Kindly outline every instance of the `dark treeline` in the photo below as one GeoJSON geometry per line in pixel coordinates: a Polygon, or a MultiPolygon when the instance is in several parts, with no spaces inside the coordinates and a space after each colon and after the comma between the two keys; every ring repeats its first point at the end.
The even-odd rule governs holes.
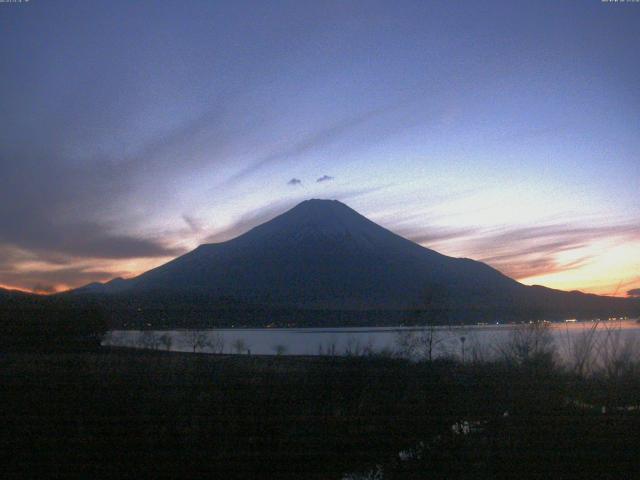
{"type": "Polygon", "coordinates": [[[81,476],[85,478],[157,477],[172,478],[277,478],[340,479],[351,473],[364,474],[350,478],[632,478],[637,464],[637,446],[640,418],[636,410],[620,410],[615,406],[637,401],[638,375],[620,379],[587,379],[557,369],[547,353],[487,363],[457,363],[452,361],[414,362],[384,357],[329,357],[305,358],[199,355],[111,350],[98,353],[6,353],[0,365],[0,409],[3,413],[3,427],[0,431],[3,471],[7,477],[54,477],[81,476]]]}
{"type": "Polygon", "coordinates": [[[542,301],[530,305],[519,301],[509,301],[502,304],[483,304],[480,299],[467,298],[464,302],[446,295],[426,299],[419,307],[402,310],[353,310],[307,309],[246,302],[231,298],[221,298],[214,295],[182,292],[152,292],[73,295],[69,294],[59,296],[78,305],[98,305],[107,317],[111,329],[127,328],[191,328],[240,327],[341,327],[440,324],[474,324],[478,322],[518,322],[544,319],[552,321],[574,318],[583,319],[606,318],[612,315],[622,315],[634,317],[640,314],[640,300],[618,299],[543,289],[544,293],[555,299],[545,307],[541,307],[542,301]]]}
{"type": "Polygon", "coordinates": [[[521,298],[509,298],[489,303],[473,296],[460,297],[442,289],[428,290],[419,305],[401,310],[375,309],[352,310],[314,309],[245,301],[213,294],[175,291],[145,291],[133,293],[65,293],[47,296],[0,292],[0,328],[14,332],[39,323],[53,325],[58,323],[78,326],[78,321],[84,314],[89,331],[102,330],[101,322],[105,322],[110,329],[130,329],[153,328],[157,329],[237,327],[350,327],[445,324],[474,324],[478,322],[500,323],[542,320],[556,321],[568,318],[589,319],[617,316],[637,317],[640,313],[640,299],[609,298],[572,292],[562,292],[539,287],[529,287],[534,294],[534,300],[521,298]]]}
{"type": "Polygon", "coordinates": [[[97,350],[100,346],[100,342],[108,327],[107,317],[104,313],[104,307],[90,301],[78,302],[67,298],[24,295],[18,295],[0,300],[0,351],[84,351],[97,350]]]}

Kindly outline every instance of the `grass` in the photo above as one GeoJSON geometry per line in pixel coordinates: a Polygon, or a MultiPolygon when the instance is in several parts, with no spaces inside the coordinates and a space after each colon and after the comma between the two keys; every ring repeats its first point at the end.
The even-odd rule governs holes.
{"type": "Polygon", "coordinates": [[[603,413],[575,406],[566,400],[571,394],[590,395],[590,389],[627,388],[585,379],[577,386],[576,378],[547,364],[495,362],[463,364],[447,361],[413,363],[391,358],[198,355],[156,351],[132,351],[114,349],[91,353],[13,353],[0,356],[1,447],[5,474],[9,477],[61,477],[80,476],[91,478],[146,476],[181,478],[341,478],[348,472],[367,472],[380,467],[386,478],[572,478],[576,476],[632,478],[639,419],[636,412],[603,413]],[[454,433],[452,424],[479,421],[477,429],[467,435],[454,433]],[[414,450],[412,458],[399,461],[398,452],[414,450]]]}

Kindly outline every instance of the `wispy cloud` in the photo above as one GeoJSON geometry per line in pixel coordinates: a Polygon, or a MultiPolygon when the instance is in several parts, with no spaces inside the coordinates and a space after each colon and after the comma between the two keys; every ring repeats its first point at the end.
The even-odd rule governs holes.
{"type": "Polygon", "coordinates": [[[426,246],[440,242],[464,238],[477,234],[479,230],[476,228],[458,228],[434,227],[426,230],[422,230],[418,232],[414,230],[405,230],[400,229],[396,232],[415,242],[426,246]]]}
{"type": "Polygon", "coordinates": [[[594,258],[586,256],[566,262],[560,260],[559,255],[564,252],[581,249],[597,241],[604,239],[623,241],[640,239],[640,227],[636,224],[627,224],[592,227],[575,226],[566,224],[555,224],[532,227],[525,227],[496,232],[489,232],[470,242],[469,249],[476,259],[487,263],[515,278],[520,279],[576,269],[590,263],[594,258]]]}
{"type": "Polygon", "coordinates": [[[106,281],[124,273],[109,269],[103,270],[83,264],[71,264],[61,268],[55,268],[49,267],[45,264],[39,267],[22,268],[18,265],[0,265],[0,276],[4,284],[21,289],[34,291],[40,293],[52,293],[71,286],[78,286],[97,281],[106,281]]]}
{"type": "Polygon", "coordinates": [[[183,213],[182,218],[189,228],[193,233],[199,233],[203,230],[203,226],[199,220],[189,215],[183,213]]]}
{"type": "Polygon", "coordinates": [[[327,175],[323,175],[316,180],[317,183],[320,183],[330,181],[334,179],[334,177],[327,175]]]}
{"type": "Polygon", "coordinates": [[[234,238],[250,230],[255,227],[272,219],[293,207],[297,202],[294,200],[285,200],[271,203],[263,207],[250,211],[239,217],[236,221],[222,229],[216,231],[205,238],[205,243],[220,243],[234,238]]]}
{"type": "Polygon", "coordinates": [[[588,264],[594,259],[587,254],[568,261],[561,261],[560,253],[571,251],[577,251],[599,240],[606,239],[622,242],[631,241],[640,241],[640,223],[626,223],[624,224],[596,226],[579,226],[567,224],[553,224],[529,227],[489,229],[485,228],[453,228],[441,227],[424,230],[414,228],[410,229],[398,229],[399,233],[412,240],[446,253],[452,241],[456,242],[456,256],[464,256],[484,262],[514,278],[521,279],[576,269],[588,264]]]}
{"type": "MultiPolygon", "coordinates": [[[[162,192],[181,175],[210,163],[221,163],[225,158],[217,153],[243,134],[235,132],[233,113],[228,112],[237,96],[230,95],[223,99],[215,100],[200,114],[177,124],[172,130],[158,131],[132,150],[125,152],[109,150],[96,154],[86,145],[82,144],[82,153],[76,158],[68,152],[79,136],[73,131],[79,118],[59,120],[41,129],[46,132],[55,131],[57,135],[44,135],[32,141],[5,141],[0,149],[0,178],[6,180],[0,192],[0,261],[6,268],[14,259],[2,258],[2,252],[19,251],[40,260],[66,265],[72,270],[78,261],[84,259],[104,259],[165,258],[181,254],[185,250],[172,246],[172,238],[162,237],[152,238],[145,234],[146,211],[153,208],[147,189],[151,187],[156,197],[165,198],[162,192]],[[206,145],[208,156],[195,155],[195,150],[206,145]]],[[[92,109],[85,112],[72,112],[91,124],[97,122],[92,109]]],[[[0,283],[15,284],[17,277],[4,269],[0,283]]],[[[105,279],[98,273],[82,270],[77,276],[77,283],[96,273],[95,280],[105,279]]],[[[200,227],[196,219],[185,215],[183,219],[193,233],[200,227]]],[[[37,280],[33,274],[23,274],[22,288],[31,288],[28,282],[37,280]]],[[[59,283],[71,282],[73,274],[61,271],[59,283]]],[[[47,286],[44,274],[37,287],[47,286]]],[[[100,139],[91,138],[99,145],[100,139]]]]}
{"type": "Polygon", "coordinates": [[[382,191],[390,187],[393,184],[384,185],[373,187],[358,189],[352,189],[344,191],[337,191],[331,194],[331,197],[341,201],[345,201],[362,196],[382,191]]]}
{"type": "Polygon", "coordinates": [[[266,155],[260,158],[251,165],[243,169],[228,179],[228,183],[234,183],[242,179],[268,165],[280,163],[303,154],[325,147],[334,142],[375,118],[380,116],[390,111],[394,107],[384,107],[371,110],[339,121],[322,129],[309,133],[304,137],[272,153],[266,155]]]}
{"type": "Polygon", "coordinates": [[[301,185],[302,183],[302,181],[300,179],[296,178],[291,178],[287,183],[287,185],[294,186],[301,185]]]}
{"type": "Polygon", "coordinates": [[[108,226],[88,221],[63,222],[57,225],[52,225],[43,219],[24,219],[24,221],[2,230],[0,234],[0,242],[16,246],[34,252],[40,252],[46,255],[57,254],[79,257],[110,259],[144,258],[174,256],[183,253],[183,249],[169,246],[162,241],[133,235],[113,233],[108,226]]]}

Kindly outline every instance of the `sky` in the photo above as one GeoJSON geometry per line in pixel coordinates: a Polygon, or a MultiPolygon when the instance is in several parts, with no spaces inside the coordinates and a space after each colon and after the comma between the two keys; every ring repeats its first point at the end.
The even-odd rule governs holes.
{"type": "Polygon", "coordinates": [[[336,198],[390,230],[444,254],[481,260],[526,284],[612,295],[640,294],[640,56],[636,53],[640,27],[640,3],[599,1],[338,1],[278,2],[25,0],[0,6],[0,287],[49,293],[120,276],[129,278],[204,243],[227,241],[308,198],[336,198]]]}

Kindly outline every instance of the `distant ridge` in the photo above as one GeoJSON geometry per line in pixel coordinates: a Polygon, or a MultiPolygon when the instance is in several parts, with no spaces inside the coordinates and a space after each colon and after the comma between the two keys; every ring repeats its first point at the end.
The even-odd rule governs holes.
{"type": "Polygon", "coordinates": [[[12,297],[26,297],[24,296],[36,295],[30,293],[19,290],[12,289],[8,289],[0,288],[0,300],[1,298],[12,297]]]}
{"type": "Polygon", "coordinates": [[[179,308],[193,317],[212,317],[219,304],[250,306],[264,312],[285,309],[298,319],[326,312],[327,317],[336,318],[336,312],[383,312],[422,312],[433,321],[447,322],[536,318],[617,314],[638,314],[640,301],[559,291],[539,286],[525,286],[483,263],[464,258],[452,258],[414,243],[374,223],[339,201],[314,199],[302,202],[290,210],[234,239],[221,243],[200,245],[195,250],[129,280],[115,279],[105,284],[94,283],[68,293],[72,295],[108,296],[117,298],[124,305],[140,305],[139,310],[155,308],[158,316],[179,308]]]}
{"type": "Polygon", "coordinates": [[[98,282],[94,282],[74,290],[76,294],[77,293],[85,293],[89,294],[94,293],[115,293],[122,290],[126,289],[127,283],[123,278],[118,277],[104,283],[98,282]]]}

